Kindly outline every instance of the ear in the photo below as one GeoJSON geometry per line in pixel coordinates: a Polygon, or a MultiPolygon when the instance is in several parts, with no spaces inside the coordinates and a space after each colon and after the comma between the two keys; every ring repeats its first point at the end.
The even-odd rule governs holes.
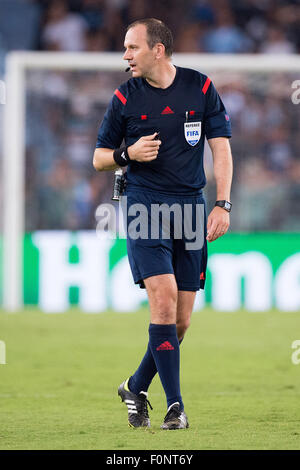
{"type": "Polygon", "coordinates": [[[157,43],[155,46],[156,50],[155,53],[156,51],[155,55],[156,59],[158,59],[162,58],[165,54],[165,46],[161,43],[157,43]]]}

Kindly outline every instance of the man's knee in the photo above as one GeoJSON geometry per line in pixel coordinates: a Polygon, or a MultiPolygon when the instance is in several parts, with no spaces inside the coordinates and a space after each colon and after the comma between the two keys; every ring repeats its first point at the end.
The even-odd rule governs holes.
{"type": "Polygon", "coordinates": [[[178,292],[176,282],[174,283],[171,278],[170,283],[166,277],[162,279],[159,275],[157,278],[154,278],[149,282],[146,280],[145,284],[147,288],[148,294],[151,313],[151,321],[155,323],[175,323],[176,319],[177,299],[178,292]]]}
{"type": "Polygon", "coordinates": [[[155,314],[161,318],[164,323],[173,323],[176,317],[176,313],[177,297],[176,293],[171,290],[159,290],[153,295],[155,296],[154,301],[154,306],[155,314]]]}

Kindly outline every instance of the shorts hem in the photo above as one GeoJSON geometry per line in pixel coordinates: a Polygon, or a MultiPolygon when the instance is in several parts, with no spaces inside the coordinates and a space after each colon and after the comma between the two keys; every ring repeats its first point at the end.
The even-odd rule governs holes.
{"type": "Polygon", "coordinates": [[[187,284],[183,283],[177,281],[178,290],[181,291],[197,291],[201,289],[204,289],[205,283],[204,279],[203,281],[202,279],[199,284],[195,285],[191,284],[187,284]]]}
{"type": "Polygon", "coordinates": [[[177,282],[178,290],[181,291],[197,291],[201,288],[200,285],[194,286],[178,284],[177,282]]]}
{"type": "Polygon", "coordinates": [[[145,274],[137,280],[134,280],[134,283],[140,285],[140,288],[145,288],[144,281],[144,279],[146,279],[153,276],[165,274],[174,274],[174,272],[170,270],[166,270],[162,271],[157,271],[150,273],[145,274]]]}
{"type": "MultiPolygon", "coordinates": [[[[179,282],[176,280],[177,285],[179,291],[197,291],[201,289],[204,289],[205,284],[205,280],[201,280],[199,284],[196,285],[192,284],[183,283],[179,281],[179,282]]],[[[134,280],[134,283],[140,285],[140,288],[145,288],[144,281],[146,279],[153,276],[165,274],[174,274],[175,278],[176,279],[175,273],[170,270],[168,271],[161,271],[150,273],[145,274],[145,275],[137,280],[134,280]]]]}

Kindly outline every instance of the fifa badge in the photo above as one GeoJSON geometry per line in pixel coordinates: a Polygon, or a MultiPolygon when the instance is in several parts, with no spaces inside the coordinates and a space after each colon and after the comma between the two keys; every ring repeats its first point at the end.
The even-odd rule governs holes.
{"type": "Polygon", "coordinates": [[[184,130],[185,138],[189,145],[194,146],[199,142],[201,135],[201,121],[199,122],[188,122],[184,123],[184,130]]]}

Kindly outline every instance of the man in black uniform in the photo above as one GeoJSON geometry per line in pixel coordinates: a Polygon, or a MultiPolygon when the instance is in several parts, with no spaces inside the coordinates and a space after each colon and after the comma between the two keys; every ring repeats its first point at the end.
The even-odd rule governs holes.
{"type": "MultiPolygon", "coordinates": [[[[172,219],[173,234],[167,239],[160,231],[159,237],[138,238],[127,235],[127,245],[129,261],[135,283],[147,289],[150,309],[149,341],[147,350],[136,372],[120,385],[118,392],[128,409],[128,420],[130,427],[150,426],[147,404],[148,388],[157,371],[167,398],[167,410],[162,429],[183,429],[189,426],[180,391],[179,368],[179,346],[190,323],[196,291],[204,288],[207,257],[207,241],[212,242],[225,233],[229,228],[230,194],[232,175],[232,158],[228,139],[231,135],[230,121],[223,104],[212,82],[208,77],[197,71],[174,66],[171,61],[173,40],[170,30],[159,20],[151,18],[137,21],[128,27],[124,43],[125,49],[124,60],[128,61],[133,77],[120,86],[115,92],[100,127],[93,163],[96,170],[101,171],[127,166],[126,185],[127,207],[137,203],[150,210],[155,205],[177,205],[184,215],[182,224],[190,222],[196,235],[201,231],[202,243],[188,248],[186,232],[179,238],[174,233],[176,221],[172,219]],[[217,191],[216,204],[206,221],[202,191],[206,181],[203,166],[203,151],[205,136],[212,151],[217,191]],[[197,224],[197,209],[203,207],[203,224],[197,224]],[[184,210],[187,206],[192,207],[192,215],[186,216],[184,210]],[[124,138],[126,146],[119,148],[124,138]]],[[[128,215],[128,224],[133,220],[128,215]]],[[[147,221],[151,226],[151,215],[147,221]]]]}

